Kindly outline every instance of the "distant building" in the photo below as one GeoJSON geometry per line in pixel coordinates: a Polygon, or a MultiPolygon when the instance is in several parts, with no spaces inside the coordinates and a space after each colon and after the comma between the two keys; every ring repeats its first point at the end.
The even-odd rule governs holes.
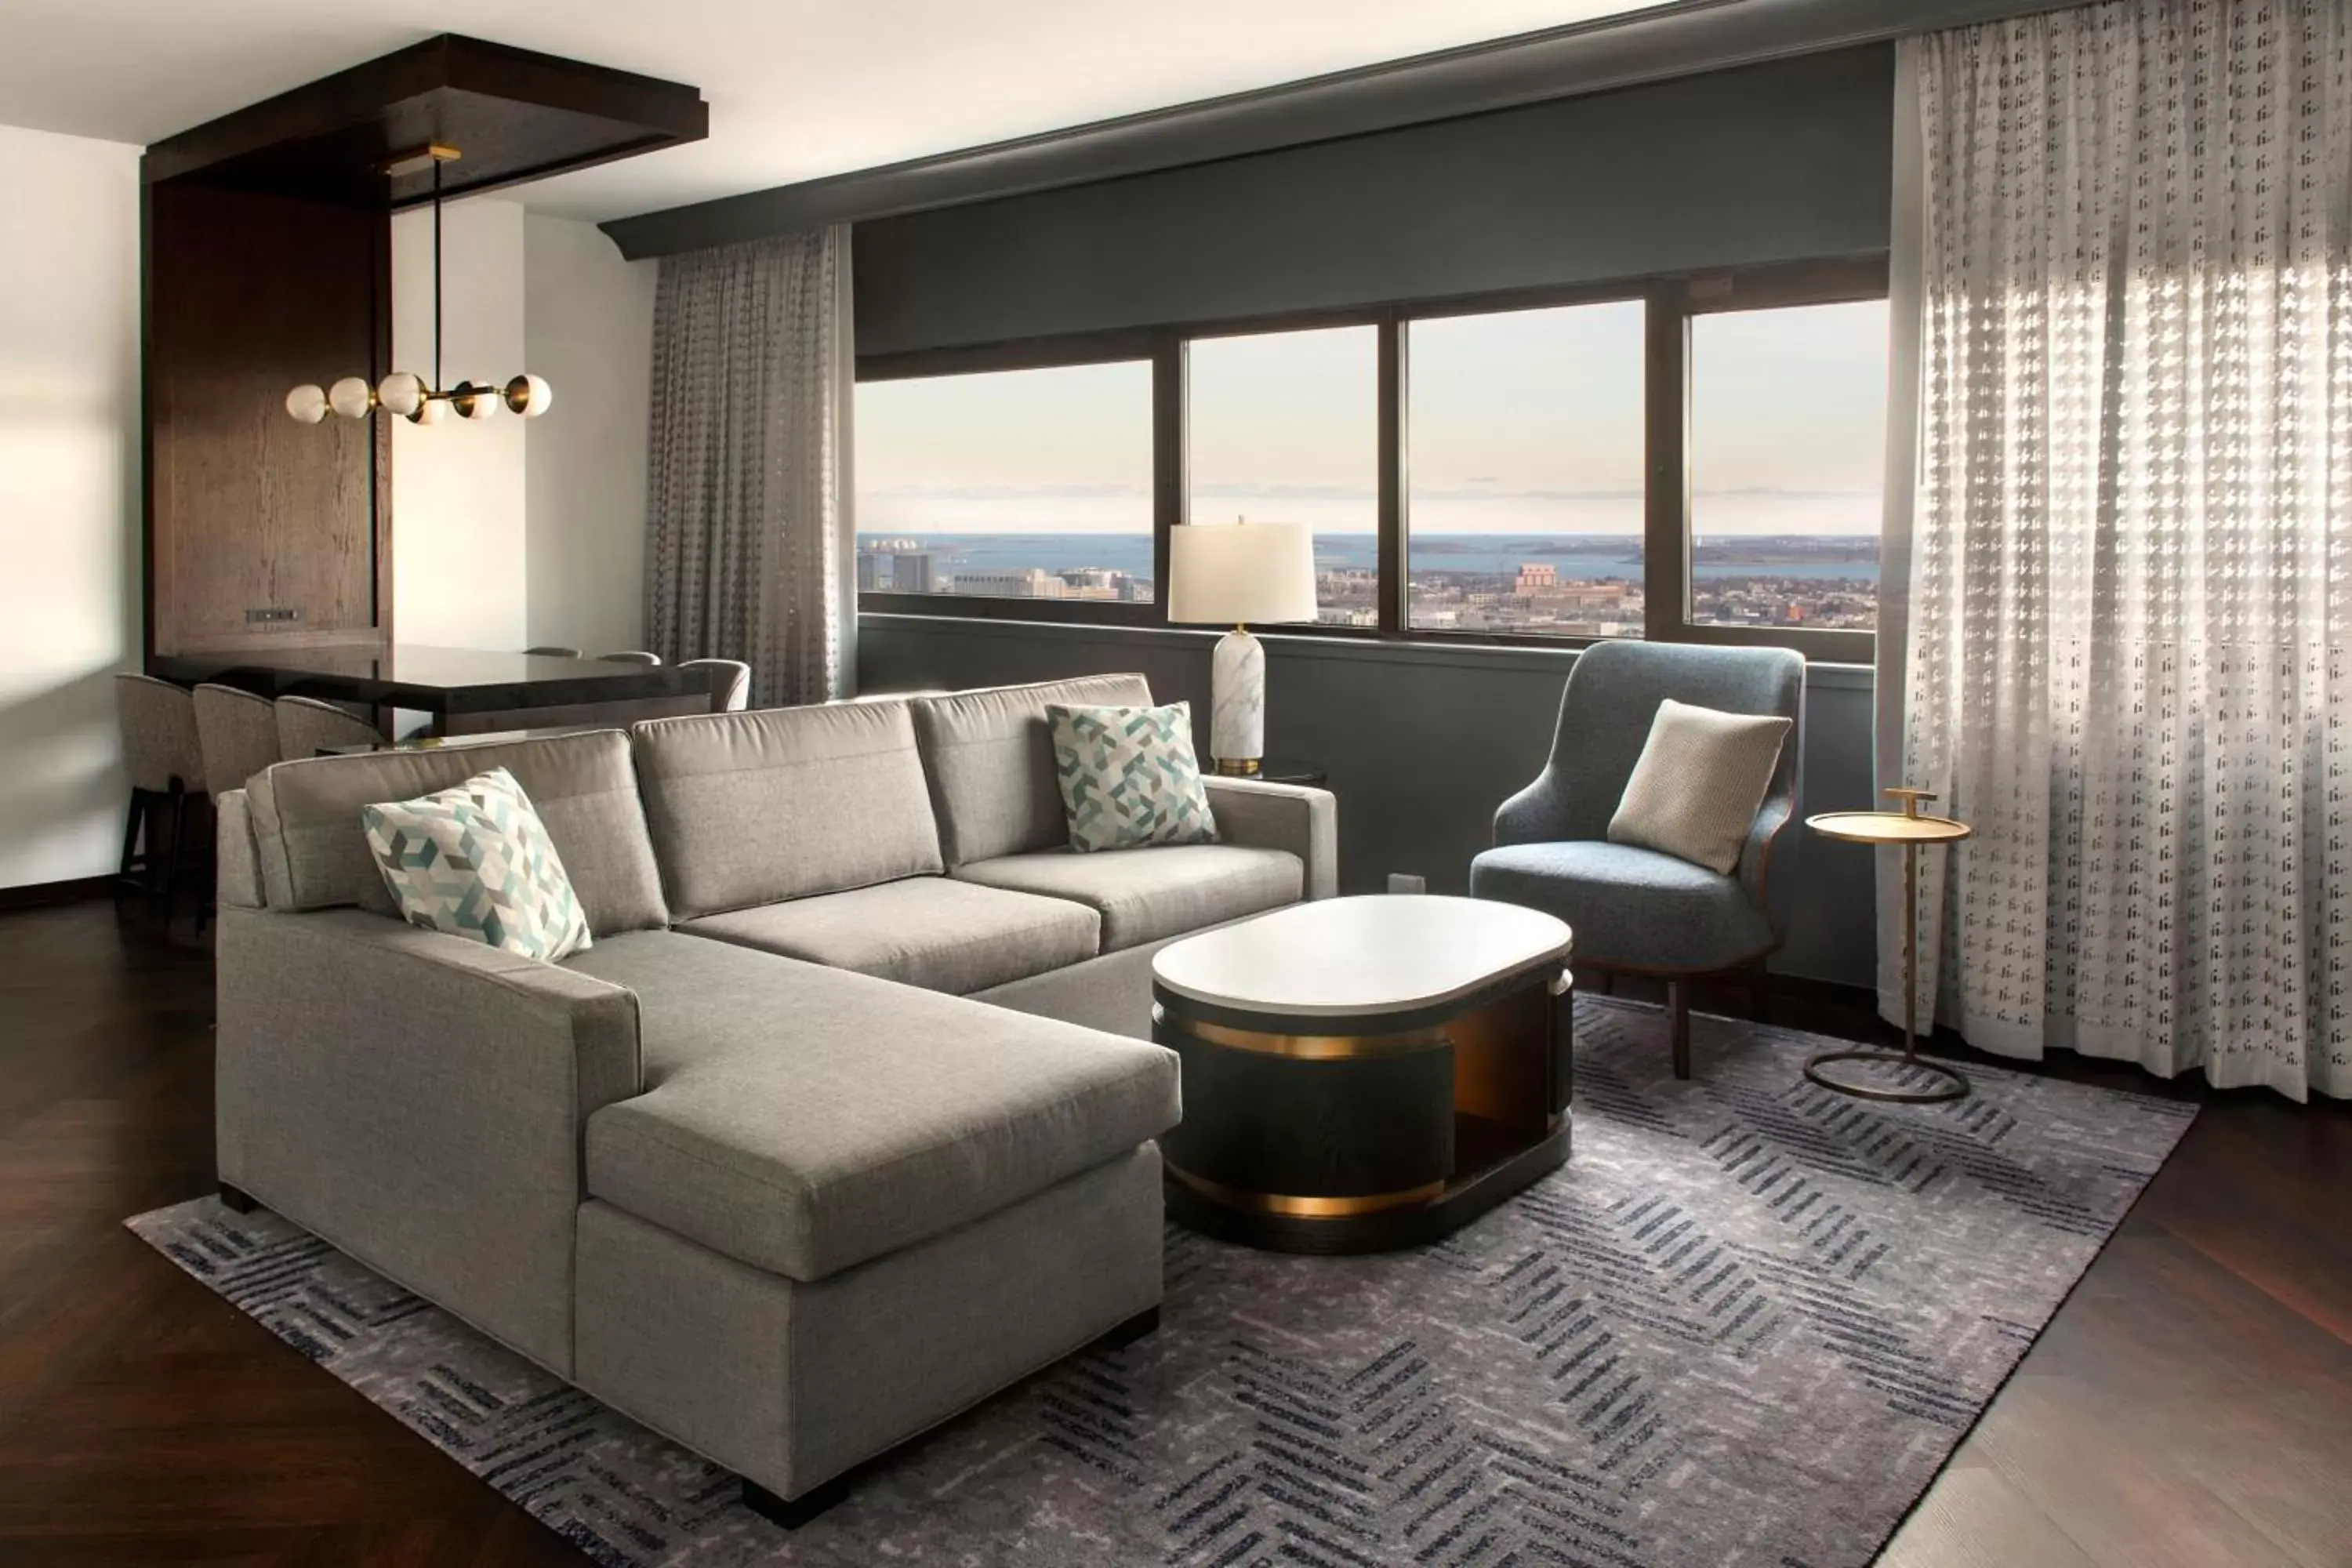
{"type": "Polygon", "coordinates": [[[1523,563],[1519,566],[1515,591],[1524,594],[1533,591],[1550,589],[1558,585],[1557,567],[1549,563],[1523,563]]]}
{"type": "Polygon", "coordinates": [[[893,574],[895,591],[902,593],[929,594],[939,592],[933,555],[929,550],[898,553],[894,558],[893,574]]]}
{"type": "Polygon", "coordinates": [[[1010,570],[954,573],[945,591],[965,595],[1049,599],[1070,597],[1067,585],[1061,577],[1036,567],[1010,570]]]}
{"type": "Polygon", "coordinates": [[[892,580],[887,569],[889,558],[877,556],[868,552],[861,551],[856,558],[856,588],[860,593],[884,591],[892,580]]]}

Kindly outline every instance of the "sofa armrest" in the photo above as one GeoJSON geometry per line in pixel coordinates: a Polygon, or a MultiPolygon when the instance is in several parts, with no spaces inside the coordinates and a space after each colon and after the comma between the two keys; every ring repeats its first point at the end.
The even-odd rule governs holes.
{"type": "Polygon", "coordinates": [[[572,1350],[572,1225],[583,1195],[585,1121],[596,1110],[641,1091],[638,1016],[635,994],[611,983],[360,910],[278,913],[231,907],[222,909],[217,947],[216,1136],[221,1179],[548,1366],[569,1373],[572,1350]]]}
{"type": "Polygon", "coordinates": [[[1336,797],[1328,790],[1259,780],[1211,775],[1203,778],[1221,840],[1245,847],[1281,849],[1297,856],[1305,868],[1304,896],[1310,900],[1335,897],[1338,888],[1336,797]]]}

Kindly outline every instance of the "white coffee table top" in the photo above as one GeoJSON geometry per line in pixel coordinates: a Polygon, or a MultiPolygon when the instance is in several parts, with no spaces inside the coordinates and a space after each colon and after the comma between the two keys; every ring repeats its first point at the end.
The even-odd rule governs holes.
{"type": "Polygon", "coordinates": [[[1566,962],[1571,948],[1571,930],[1558,919],[1531,910],[1488,900],[1431,895],[1370,895],[1305,902],[1172,943],[1154,956],[1153,975],[1159,987],[1195,1001],[1250,1012],[1318,1017],[1404,1011],[1433,1005],[1477,991],[1501,976],[1549,962],[1566,962]]]}

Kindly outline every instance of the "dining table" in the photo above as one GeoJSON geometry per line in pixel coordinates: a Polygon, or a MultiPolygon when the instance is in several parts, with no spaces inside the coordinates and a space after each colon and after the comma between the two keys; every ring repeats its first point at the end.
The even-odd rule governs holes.
{"type": "Polygon", "coordinates": [[[409,643],[392,643],[161,654],[150,657],[149,673],[182,684],[218,682],[268,697],[304,696],[339,703],[426,712],[437,735],[452,736],[525,729],[625,724],[643,719],[711,711],[712,679],[708,668],[409,643]]]}

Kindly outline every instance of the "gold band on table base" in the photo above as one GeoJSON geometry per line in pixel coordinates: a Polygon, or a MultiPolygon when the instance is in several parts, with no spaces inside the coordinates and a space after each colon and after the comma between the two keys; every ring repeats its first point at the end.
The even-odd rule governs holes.
{"type": "Polygon", "coordinates": [[[1215,760],[1215,771],[1219,775],[1243,777],[1257,776],[1261,770],[1261,760],[1256,758],[1238,759],[1219,758],[1215,760]]]}
{"type": "Polygon", "coordinates": [[[1444,1194],[1447,1184],[1443,1179],[1402,1191],[1374,1194],[1352,1194],[1342,1196],[1303,1196],[1245,1192],[1199,1177],[1171,1163],[1165,1167],[1167,1172],[1202,1196],[1225,1207],[1247,1212],[1309,1219],[1335,1219],[1359,1216],[1434,1201],[1444,1194]]]}
{"type": "Polygon", "coordinates": [[[1260,1032],[1186,1018],[1179,1026],[1187,1036],[1226,1048],[1304,1059],[1351,1059],[1438,1048],[1449,1043],[1443,1027],[1376,1035],[1327,1035],[1260,1032]]]}

